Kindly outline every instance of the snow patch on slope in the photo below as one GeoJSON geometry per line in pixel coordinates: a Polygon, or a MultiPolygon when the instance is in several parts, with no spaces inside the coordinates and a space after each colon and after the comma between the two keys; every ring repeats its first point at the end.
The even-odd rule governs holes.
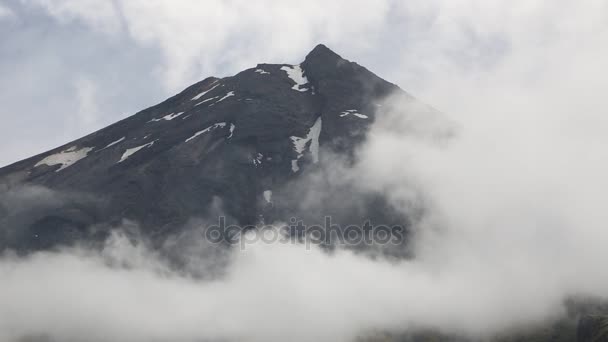
{"type": "Polygon", "coordinates": [[[203,130],[197,132],[192,136],[186,140],[185,141],[186,143],[194,139],[203,134],[220,127],[225,127],[226,125],[226,123],[225,122],[221,122],[212,125],[208,127],[203,130]]]}
{"type": "Polygon", "coordinates": [[[292,136],[291,139],[294,145],[294,149],[297,154],[297,158],[292,161],[292,171],[295,172],[299,171],[298,160],[303,157],[306,146],[310,143],[309,147],[312,157],[314,163],[318,163],[319,159],[319,138],[322,126],[322,121],[320,115],[313,126],[310,129],[306,137],[303,138],[301,137],[292,136]]]}
{"type": "Polygon", "coordinates": [[[193,101],[199,100],[201,98],[222,84],[216,84],[216,85],[209,89],[200,93],[191,99],[193,101]]]}
{"type": "Polygon", "coordinates": [[[145,148],[151,147],[156,141],[156,140],[149,143],[139,146],[132,148],[126,150],[121,157],[121,159],[117,162],[120,163],[124,161],[134,154],[141,150],[145,148]]]}
{"type": "Polygon", "coordinates": [[[268,72],[262,69],[256,69],[255,72],[261,74],[261,75],[266,74],[270,74],[270,72],[268,72]]]}
{"type": "Polygon", "coordinates": [[[209,106],[212,106],[221,102],[230,97],[235,96],[235,92],[233,91],[228,92],[224,97],[223,97],[214,103],[209,106]]]}
{"type": "Polygon", "coordinates": [[[213,100],[218,98],[220,96],[214,96],[216,97],[212,97],[204,100],[194,105],[197,106],[198,106],[202,104],[213,100]]]}
{"type": "Polygon", "coordinates": [[[76,149],[76,145],[68,149],[53,155],[48,156],[37,163],[34,167],[37,167],[41,165],[49,165],[47,166],[61,165],[61,167],[54,172],[58,172],[63,170],[79,161],[87,156],[88,154],[94,148],[86,148],[76,149]]]}
{"type": "Polygon", "coordinates": [[[308,88],[301,88],[305,85],[309,83],[309,82],[302,69],[300,65],[290,67],[288,66],[284,66],[280,69],[286,72],[289,78],[293,80],[296,84],[291,88],[297,91],[304,92],[308,91],[308,88]]]}
{"type": "Polygon", "coordinates": [[[349,115],[353,115],[359,118],[363,119],[367,119],[370,118],[366,115],[359,113],[358,112],[356,109],[350,109],[352,110],[347,110],[341,113],[340,116],[341,117],[345,117],[349,115]]]}
{"type": "Polygon", "coordinates": [[[170,121],[184,114],[184,112],[180,112],[178,113],[172,113],[165,116],[161,118],[157,119],[152,119],[149,121],[147,122],[151,122],[166,121],[170,121]]]}
{"type": "Polygon", "coordinates": [[[126,137],[123,137],[119,139],[113,142],[112,142],[97,152],[99,152],[109,148],[118,144],[126,139],[126,137]]]}
{"type": "Polygon", "coordinates": [[[263,192],[263,196],[266,202],[268,203],[272,203],[272,194],[273,194],[271,190],[267,190],[263,192]]]}

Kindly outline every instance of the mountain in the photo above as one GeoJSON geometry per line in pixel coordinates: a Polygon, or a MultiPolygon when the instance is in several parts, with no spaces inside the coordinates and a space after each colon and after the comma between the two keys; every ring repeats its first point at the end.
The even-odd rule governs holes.
{"type": "Polygon", "coordinates": [[[315,195],[319,201],[315,215],[298,209],[304,194],[295,193],[307,185],[297,184],[309,174],[323,172],[323,155],[334,155],[353,161],[356,147],[364,141],[381,100],[394,92],[411,99],[408,94],[359,65],[344,59],[323,45],[317,45],[300,65],[262,64],[227,78],[208,77],[161,103],[96,132],[52,150],[0,169],[0,222],[4,228],[1,245],[19,249],[38,249],[71,242],[97,234],[101,239],[108,230],[126,220],[136,223],[147,236],[161,239],[177,232],[194,217],[212,219],[224,214],[230,222],[244,226],[308,216],[308,220],[322,222],[324,215],[332,215],[335,221],[360,223],[365,219],[396,222],[404,219],[390,209],[380,194],[356,194],[369,205],[332,206],[338,195],[351,195],[347,186],[335,187],[328,184],[323,194],[315,195]]]}
{"type": "MultiPolygon", "coordinates": [[[[380,78],[362,66],[344,59],[323,45],[319,45],[308,54],[300,65],[262,64],[227,78],[208,77],[161,103],[105,128],[52,150],[0,169],[0,251],[11,249],[23,253],[81,242],[102,242],[113,229],[133,226],[147,239],[158,246],[187,231],[192,225],[215,224],[224,216],[227,224],[236,224],[242,229],[254,229],[265,223],[301,221],[322,226],[328,216],[341,229],[351,224],[361,225],[368,220],[376,225],[408,227],[411,213],[405,214],[393,209],[385,195],[356,186],[357,179],[342,179],[336,168],[347,167],[357,160],[357,149],[368,137],[371,126],[382,112],[379,108],[388,96],[400,98],[408,103],[418,104],[417,100],[396,86],[380,78]]],[[[573,313],[552,325],[496,339],[500,341],[572,341],[577,333],[580,341],[600,341],[595,336],[605,335],[606,316],[595,314],[607,312],[607,308],[596,309],[594,303],[571,309],[573,313]]],[[[421,340],[447,341],[462,340],[451,336],[442,336],[433,331],[416,336],[380,336],[377,340],[421,340]]],[[[406,235],[386,253],[408,256],[406,235]]],[[[405,112],[421,107],[413,106],[399,109],[405,112]]]]}

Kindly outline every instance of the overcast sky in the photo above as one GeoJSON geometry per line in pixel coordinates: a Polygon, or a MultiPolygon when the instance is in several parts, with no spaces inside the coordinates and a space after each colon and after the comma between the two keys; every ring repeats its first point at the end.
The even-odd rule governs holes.
{"type": "MultiPolygon", "coordinates": [[[[412,93],[423,95],[431,74],[441,70],[483,69],[491,67],[508,53],[510,48],[509,26],[501,27],[493,18],[501,20],[506,6],[484,1],[458,1],[462,5],[454,6],[452,1],[340,0],[336,1],[212,0],[197,1],[69,0],[0,0],[0,120],[0,165],[5,165],[61,145],[157,103],[195,82],[209,76],[228,76],[261,62],[297,63],[318,43],[324,43],[347,59],[354,60],[412,93]]],[[[547,5],[528,5],[529,1],[516,1],[511,11],[528,11],[530,16],[541,14],[547,5]]],[[[438,105],[431,97],[425,101],[438,105]]]]}
{"type": "Polygon", "coordinates": [[[412,229],[416,258],[398,263],[374,262],[346,252],[330,256],[318,250],[306,251],[299,246],[257,245],[248,253],[237,253],[225,283],[201,283],[177,276],[167,277],[149,269],[156,259],[120,238],[116,255],[142,262],[131,272],[109,268],[102,257],[71,251],[37,255],[31,258],[0,257],[0,273],[9,274],[0,286],[0,335],[47,332],[61,341],[82,341],[81,335],[96,341],[204,340],[283,340],[287,325],[295,340],[349,341],[354,330],[365,328],[402,328],[407,324],[469,334],[493,333],[523,323],[540,322],[561,312],[563,300],[574,295],[608,298],[606,199],[608,184],[608,116],[605,101],[608,84],[608,1],[604,0],[191,0],[0,0],[0,164],[7,164],[63,144],[156,103],[207,76],[227,76],[262,62],[299,63],[316,44],[324,43],[344,57],[358,62],[443,112],[438,117],[414,114],[405,104],[388,99],[380,109],[368,140],[359,153],[360,162],[346,172],[357,186],[385,193],[395,207],[408,213],[418,194],[424,194],[425,216],[412,229]],[[447,144],[437,144],[437,129],[447,122],[457,132],[447,144]],[[308,323],[293,325],[294,317],[308,323]]]}
{"type": "Polygon", "coordinates": [[[5,165],[68,142],[159,102],[206,76],[227,76],[262,62],[297,63],[318,43],[324,43],[347,59],[354,60],[450,115],[456,115],[467,108],[455,95],[469,96],[493,82],[517,89],[546,80],[559,81],[558,74],[570,70],[556,63],[566,62],[574,66],[574,61],[551,53],[597,53],[605,42],[607,1],[589,0],[582,4],[564,0],[547,1],[537,0],[502,1],[498,0],[376,0],[294,1],[272,0],[203,0],[143,1],[139,0],[0,0],[0,120],[0,165],[5,165]]]}

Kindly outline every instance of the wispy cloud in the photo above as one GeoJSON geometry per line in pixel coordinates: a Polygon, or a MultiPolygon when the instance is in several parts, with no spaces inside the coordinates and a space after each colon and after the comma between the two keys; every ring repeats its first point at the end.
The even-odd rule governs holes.
{"type": "Polygon", "coordinates": [[[8,7],[0,3],[0,21],[3,20],[11,19],[15,17],[15,13],[8,7]]]}

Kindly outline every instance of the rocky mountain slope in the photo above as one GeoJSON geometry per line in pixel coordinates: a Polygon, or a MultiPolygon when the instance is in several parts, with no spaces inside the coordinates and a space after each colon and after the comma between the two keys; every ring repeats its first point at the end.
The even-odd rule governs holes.
{"type": "Polygon", "coordinates": [[[52,150],[0,169],[0,185],[4,194],[0,203],[0,222],[7,228],[2,239],[4,246],[38,249],[72,241],[91,235],[91,227],[97,225],[96,234],[110,228],[98,228],[103,221],[109,227],[126,219],[136,222],[149,237],[163,237],[176,232],[193,217],[212,219],[220,214],[243,226],[307,216],[309,221],[320,221],[327,213],[340,223],[360,222],[371,217],[375,222],[404,220],[387,207],[379,194],[360,195],[368,205],[346,204],[339,208],[322,202],[335,202],[338,194],[347,195],[350,190],[344,186],[339,189],[328,184],[322,194],[316,194],[319,204],[314,216],[299,209],[303,194],[298,194],[298,180],[308,173],[317,172],[323,168],[322,150],[348,160],[353,157],[354,150],[364,139],[382,99],[394,92],[414,101],[408,94],[359,65],[344,59],[321,44],[311,51],[300,65],[260,64],[231,77],[221,78],[209,77],[165,101],[101,130],[52,150]],[[22,195],[24,184],[30,193],[22,195]]]}
{"type": "MultiPolygon", "coordinates": [[[[292,217],[310,224],[321,224],[328,216],[341,227],[370,221],[375,224],[407,226],[411,217],[393,209],[382,193],[363,192],[348,181],[337,181],[332,168],[354,162],[357,148],[365,140],[386,96],[396,96],[412,103],[418,102],[401,89],[355,63],[347,61],[321,44],[312,50],[300,65],[262,64],[227,78],[209,77],[161,103],[105,128],[52,150],[0,169],[0,250],[13,249],[22,253],[85,241],[103,241],[110,231],[128,222],[153,243],[161,244],[186,229],[193,222],[217,223],[219,217],[226,217],[227,224],[237,224],[243,229],[273,222],[288,222],[292,217]]],[[[560,321],[511,336],[499,337],[496,341],[606,341],[606,309],[593,303],[577,307],[560,321]]],[[[430,332],[413,335],[375,335],[369,340],[398,341],[451,341],[464,339],[430,332]]],[[[407,254],[407,238],[395,247],[397,254],[407,254]]]]}

